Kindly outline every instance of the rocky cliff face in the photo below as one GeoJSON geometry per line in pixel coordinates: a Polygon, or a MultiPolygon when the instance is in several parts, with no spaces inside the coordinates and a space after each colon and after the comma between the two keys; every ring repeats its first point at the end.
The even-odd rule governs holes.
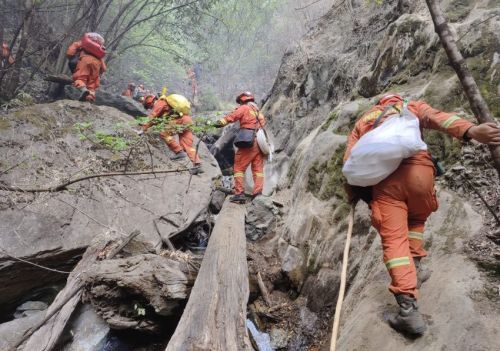
{"type": "MultiPolygon", "coordinates": [[[[281,260],[281,268],[310,311],[327,319],[331,314],[338,294],[340,266],[349,210],[343,195],[341,167],[347,133],[361,113],[373,104],[381,93],[389,91],[401,93],[410,99],[423,99],[435,107],[470,118],[470,111],[454,72],[448,65],[424,1],[384,1],[382,5],[369,4],[365,1],[338,1],[296,48],[291,48],[286,54],[272,92],[264,107],[274,133],[279,152],[272,177],[276,180],[279,196],[287,203],[282,228],[277,232],[276,251],[281,260]]],[[[340,350],[396,350],[404,348],[419,350],[494,350],[500,346],[494,335],[498,332],[498,287],[498,226],[477,196],[472,193],[471,185],[483,194],[498,214],[500,186],[485,148],[475,145],[465,145],[430,131],[425,138],[431,149],[448,167],[446,175],[438,181],[441,209],[431,217],[425,236],[431,254],[427,261],[434,271],[433,277],[422,289],[422,309],[431,327],[427,336],[414,342],[405,339],[392,331],[384,321],[383,312],[395,302],[387,290],[388,276],[382,263],[379,238],[370,226],[369,209],[358,205],[354,239],[351,250],[348,296],[341,329],[340,350]],[[455,337],[458,329],[463,338],[455,337]]],[[[494,114],[499,116],[500,62],[500,4],[496,1],[455,1],[442,1],[470,68],[494,114]]],[[[326,340],[327,324],[317,324],[311,339],[326,340]]]]}

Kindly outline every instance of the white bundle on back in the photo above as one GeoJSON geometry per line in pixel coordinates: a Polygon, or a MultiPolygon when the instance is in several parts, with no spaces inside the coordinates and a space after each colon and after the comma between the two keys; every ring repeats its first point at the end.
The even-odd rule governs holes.
{"type": "Polygon", "coordinates": [[[427,150],[427,145],[422,141],[418,118],[408,110],[406,103],[401,114],[392,115],[383,123],[379,127],[374,129],[363,135],[353,148],[350,155],[343,168],[343,173],[349,184],[359,186],[371,186],[378,183],[387,177],[397,169],[403,159],[410,157],[420,151],[427,150]]]}
{"type": "Polygon", "coordinates": [[[274,146],[266,131],[262,128],[261,128],[257,131],[256,135],[256,139],[259,147],[263,154],[268,157],[268,161],[271,162],[273,157],[274,150],[274,146]]]}

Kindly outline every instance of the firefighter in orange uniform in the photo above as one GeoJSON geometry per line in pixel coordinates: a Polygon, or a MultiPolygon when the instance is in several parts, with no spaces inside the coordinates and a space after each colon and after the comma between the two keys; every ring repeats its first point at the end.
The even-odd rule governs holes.
{"type": "Polygon", "coordinates": [[[122,96],[131,97],[133,96],[135,89],[135,84],[131,82],[132,83],[129,83],[126,89],[122,92],[122,96]]]}
{"type": "Polygon", "coordinates": [[[2,53],[0,63],[0,69],[6,69],[8,66],[13,64],[14,63],[14,59],[11,54],[11,52],[9,46],[6,42],[3,42],[2,45],[2,53]]]}
{"type": "Polygon", "coordinates": [[[66,54],[69,60],[69,65],[73,75],[74,86],[81,91],[81,95],[80,100],[92,102],[95,101],[95,91],[100,85],[100,75],[107,69],[103,59],[106,53],[103,37],[97,33],[85,33],[80,41],[73,42],[67,50],[66,54]]]}
{"type": "MultiPolygon", "coordinates": [[[[250,132],[251,139],[249,147],[239,147],[235,155],[234,172],[234,188],[235,194],[231,199],[232,202],[239,203],[246,203],[246,198],[244,192],[244,177],[247,168],[251,164],[253,178],[254,182],[253,197],[255,197],[262,194],[264,183],[264,161],[265,157],[258,145],[255,139],[255,132],[250,132]]],[[[217,127],[223,127],[229,124],[238,121],[240,122],[240,133],[244,130],[255,131],[265,125],[265,117],[259,110],[254,101],[255,99],[252,93],[248,92],[244,92],[237,97],[236,102],[241,105],[230,114],[219,120],[215,125],[217,127]]]]}
{"type": "MultiPolygon", "coordinates": [[[[421,258],[427,255],[423,243],[423,234],[426,220],[438,207],[434,185],[435,166],[428,151],[422,151],[409,158],[403,160],[398,169],[388,177],[371,188],[363,188],[350,186],[346,188],[351,202],[355,202],[369,192],[369,202],[372,212],[372,223],[381,236],[384,255],[383,259],[392,279],[389,289],[395,296],[401,311],[389,319],[391,326],[397,330],[416,335],[422,335],[426,329],[426,325],[417,307],[418,286],[430,276],[430,271],[424,269],[421,264],[421,258]]],[[[500,145],[500,128],[494,124],[487,123],[476,126],[470,122],[455,115],[437,110],[422,101],[409,101],[408,108],[419,120],[421,129],[432,129],[444,132],[456,138],[467,140],[474,139],[484,144],[500,145]]],[[[344,161],[347,160],[353,147],[360,138],[372,129],[375,122],[382,113],[386,111],[380,121],[383,122],[389,116],[402,110],[404,101],[400,95],[388,94],[381,99],[378,104],[360,118],[349,136],[344,161]]]]}
{"type": "Polygon", "coordinates": [[[197,154],[196,150],[193,146],[193,141],[194,137],[190,127],[193,123],[192,119],[189,115],[190,111],[190,106],[189,102],[184,96],[176,94],[172,94],[168,96],[163,95],[159,98],[155,99],[154,95],[149,95],[145,97],[143,103],[146,109],[152,106],[152,110],[150,114],[151,120],[141,127],[140,135],[155,124],[155,118],[169,118],[167,125],[160,135],[167,145],[175,154],[171,159],[174,160],[180,160],[188,156],[195,166],[189,170],[193,174],[198,174],[203,173],[201,166],[201,160],[197,154]],[[179,140],[178,143],[173,137],[177,133],[179,140]]]}

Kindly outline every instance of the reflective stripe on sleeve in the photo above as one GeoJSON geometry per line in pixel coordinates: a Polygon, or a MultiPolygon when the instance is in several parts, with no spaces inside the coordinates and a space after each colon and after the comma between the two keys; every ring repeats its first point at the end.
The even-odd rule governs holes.
{"type": "Polygon", "coordinates": [[[405,265],[410,265],[410,258],[408,257],[397,257],[399,258],[394,258],[389,260],[385,262],[387,269],[391,269],[397,267],[405,265]]]}
{"type": "Polygon", "coordinates": [[[441,126],[445,129],[449,128],[454,122],[461,119],[461,118],[455,115],[454,115],[450,117],[443,122],[442,121],[441,126]]]}
{"type": "Polygon", "coordinates": [[[256,173],[256,175],[255,173],[256,177],[264,177],[264,173],[256,173]]]}
{"type": "Polygon", "coordinates": [[[240,172],[236,172],[238,173],[234,173],[234,177],[244,177],[244,173],[240,172]]]}

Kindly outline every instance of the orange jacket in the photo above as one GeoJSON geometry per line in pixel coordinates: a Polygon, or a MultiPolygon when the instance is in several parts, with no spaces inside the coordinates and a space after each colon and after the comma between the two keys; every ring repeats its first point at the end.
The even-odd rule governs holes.
{"type": "MultiPolygon", "coordinates": [[[[450,113],[443,112],[433,108],[423,101],[410,101],[407,108],[419,119],[420,125],[420,129],[432,129],[444,132],[455,138],[462,138],[468,129],[474,125],[470,122],[455,115],[450,113]]],[[[390,101],[384,105],[377,105],[363,115],[356,123],[354,128],[350,134],[348,139],[347,148],[344,157],[344,163],[348,158],[352,149],[358,140],[365,134],[371,130],[376,120],[380,115],[386,106],[395,104],[395,107],[401,110],[404,105],[400,100],[390,101]]],[[[403,160],[402,164],[420,164],[434,166],[429,152],[422,151],[409,158],[403,160]]],[[[382,119],[382,123],[388,116],[399,112],[394,108],[390,108],[386,114],[382,119]]]]}
{"type": "Polygon", "coordinates": [[[220,120],[220,123],[224,126],[229,123],[233,123],[240,120],[240,128],[251,129],[255,129],[265,125],[265,117],[258,109],[254,104],[250,103],[248,104],[244,104],[235,109],[234,111],[220,120]],[[259,119],[260,125],[257,121],[257,114],[259,119]]]}
{"type": "MultiPolygon", "coordinates": [[[[160,117],[166,116],[171,112],[171,108],[165,100],[159,99],[154,105],[150,113],[150,121],[143,125],[143,130],[146,130],[155,124],[154,119],[160,117]]],[[[167,124],[174,125],[183,125],[188,126],[193,124],[192,118],[188,115],[184,115],[179,118],[172,118],[167,124]]],[[[177,133],[172,132],[174,131],[168,131],[168,135],[169,134],[181,134],[186,132],[191,133],[188,128],[184,130],[181,130],[177,133]]],[[[167,125],[166,130],[169,129],[167,125]]]]}
{"type": "Polygon", "coordinates": [[[101,74],[105,72],[107,68],[105,63],[103,59],[98,59],[96,58],[92,55],[82,50],[82,46],[81,41],[76,41],[71,44],[68,48],[66,52],[67,58],[71,57],[75,55],[81,50],[80,57],[86,56],[90,56],[94,58],[99,61],[99,70],[100,74],[101,74]]]}
{"type": "Polygon", "coordinates": [[[14,59],[11,54],[10,49],[7,43],[3,42],[5,43],[2,43],[2,60],[6,60],[6,62],[10,65],[12,65],[14,63],[14,59]]]}

